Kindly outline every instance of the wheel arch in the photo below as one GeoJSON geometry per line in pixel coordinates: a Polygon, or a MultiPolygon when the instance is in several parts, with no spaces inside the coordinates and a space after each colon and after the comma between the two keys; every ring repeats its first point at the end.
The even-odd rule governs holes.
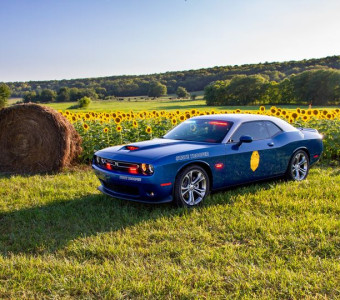
{"type": "Polygon", "coordinates": [[[179,173],[185,168],[189,166],[196,165],[197,165],[203,168],[207,173],[209,177],[209,179],[210,185],[209,190],[212,190],[213,182],[213,175],[209,164],[203,161],[191,161],[184,165],[182,165],[178,170],[175,179],[176,180],[179,173]]]}
{"type": "Polygon", "coordinates": [[[311,156],[310,158],[310,153],[307,147],[306,146],[302,146],[300,147],[299,147],[294,150],[292,156],[291,154],[291,158],[297,151],[302,150],[306,152],[308,156],[309,161],[310,163],[311,156]]]}

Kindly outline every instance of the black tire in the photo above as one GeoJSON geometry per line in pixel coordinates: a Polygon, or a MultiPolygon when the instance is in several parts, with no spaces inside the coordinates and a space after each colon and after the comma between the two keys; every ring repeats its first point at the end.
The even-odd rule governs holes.
{"type": "Polygon", "coordinates": [[[307,178],[309,170],[310,165],[309,162],[309,157],[307,153],[303,150],[299,150],[295,152],[294,153],[289,162],[289,164],[286,173],[286,178],[289,180],[297,181],[301,181],[307,178]]]}
{"type": "Polygon", "coordinates": [[[205,198],[209,195],[210,189],[210,182],[209,177],[206,171],[201,167],[197,165],[192,165],[185,168],[179,172],[176,178],[173,192],[174,198],[174,202],[177,206],[182,207],[194,207],[202,204],[205,198]]]}

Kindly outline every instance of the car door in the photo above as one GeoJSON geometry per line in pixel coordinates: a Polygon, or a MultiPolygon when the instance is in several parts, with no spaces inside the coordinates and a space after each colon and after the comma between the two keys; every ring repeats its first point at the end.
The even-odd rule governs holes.
{"type": "Polygon", "coordinates": [[[276,150],[277,147],[274,142],[269,131],[269,125],[264,121],[251,121],[249,122],[245,122],[240,125],[227,143],[227,148],[226,177],[226,184],[238,184],[262,179],[276,175],[278,171],[276,164],[277,153],[276,150]],[[253,140],[248,143],[239,143],[240,137],[242,136],[250,136],[253,140]]]}

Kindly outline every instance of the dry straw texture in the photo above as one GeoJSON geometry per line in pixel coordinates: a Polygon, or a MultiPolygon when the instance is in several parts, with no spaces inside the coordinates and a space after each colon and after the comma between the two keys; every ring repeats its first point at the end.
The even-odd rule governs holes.
{"type": "Polygon", "coordinates": [[[81,152],[81,139],[79,135],[65,117],[50,108],[32,104],[24,104],[22,105],[17,105],[0,110],[0,172],[19,173],[32,173],[51,172],[58,171],[64,167],[69,165],[77,159],[81,152]]]}

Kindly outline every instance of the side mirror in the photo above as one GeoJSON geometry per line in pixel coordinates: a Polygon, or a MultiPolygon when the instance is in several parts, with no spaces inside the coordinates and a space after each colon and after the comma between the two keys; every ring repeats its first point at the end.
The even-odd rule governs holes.
{"type": "Polygon", "coordinates": [[[243,143],[250,143],[254,140],[253,139],[251,136],[243,135],[242,137],[241,135],[239,142],[238,141],[237,146],[239,146],[243,143]]]}

